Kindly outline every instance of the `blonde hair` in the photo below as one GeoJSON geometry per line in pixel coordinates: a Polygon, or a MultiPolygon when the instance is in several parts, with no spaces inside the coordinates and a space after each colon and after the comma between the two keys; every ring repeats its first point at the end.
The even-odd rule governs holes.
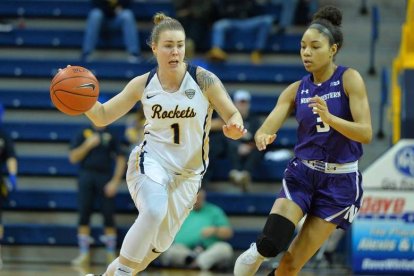
{"type": "Polygon", "coordinates": [[[184,28],[183,27],[181,23],[177,20],[173,18],[168,16],[161,12],[157,12],[153,17],[154,26],[152,30],[151,35],[147,43],[150,47],[154,42],[155,44],[158,42],[160,35],[163,31],[170,30],[174,30],[181,31],[185,34],[184,28]]]}

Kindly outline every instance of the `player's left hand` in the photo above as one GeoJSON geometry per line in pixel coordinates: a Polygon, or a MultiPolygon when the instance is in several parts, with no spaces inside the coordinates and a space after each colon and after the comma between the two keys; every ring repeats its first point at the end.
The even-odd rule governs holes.
{"type": "Polygon", "coordinates": [[[326,101],[321,98],[322,97],[317,96],[310,98],[310,103],[308,106],[312,108],[312,110],[316,115],[317,113],[324,123],[328,123],[330,119],[331,114],[329,111],[326,101]]]}
{"type": "Polygon", "coordinates": [[[9,176],[9,180],[7,184],[8,184],[7,187],[10,192],[15,191],[17,188],[17,179],[15,174],[10,174],[9,176]]]}
{"type": "Polygon", "coordinates": [[[223,125],[223,132],[225,136],[231,139],[236,140],[241,138],[247,131],[244,127],[244,126],[237,124],[233,123],[228,125],[223,125]]]}

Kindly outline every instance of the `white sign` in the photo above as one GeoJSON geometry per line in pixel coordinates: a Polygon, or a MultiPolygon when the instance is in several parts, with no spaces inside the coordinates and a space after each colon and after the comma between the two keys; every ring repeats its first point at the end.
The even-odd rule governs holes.
{"type": "Polygon", "coordinates": [[[399,190],[410,190],[414,191],[414,139],[402,139],[364,171],[363,176],[363,182],[364,188],[368,188],[399,190]]]}

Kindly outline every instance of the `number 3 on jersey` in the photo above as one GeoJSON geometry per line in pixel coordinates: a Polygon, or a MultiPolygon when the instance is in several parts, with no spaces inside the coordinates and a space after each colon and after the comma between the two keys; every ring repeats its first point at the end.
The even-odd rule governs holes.
{"type": "Polygon", "coordinates": [[[175,144],[179,144],[180,143],[179,130],[179,124],[177,123],[175,123],[171,125],[171,127],[173,130],[173,137],[174,135],[173,139],[175,144]]]}
{"type": "Polygon", "coordinates": [[[330,130],[330,126],[326,124],[324,124],[322,120],[318,115],[317,119],[317,123],[316,128],[317,128],[317,132],[328,132],[330,130]]]}

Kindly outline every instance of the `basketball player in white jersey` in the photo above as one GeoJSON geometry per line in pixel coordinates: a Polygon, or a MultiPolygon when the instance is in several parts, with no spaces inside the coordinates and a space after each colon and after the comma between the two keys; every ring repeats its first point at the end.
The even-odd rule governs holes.
{"type": "Polygon", "coordinates": [[[154,26],[149,43],[157,60],[158,67],[147,73],[132,79],[120,93],[104,104],[97,102],[86,114],[94,124],[99,126],[108,125],[127,113],[141,99],[146,119],[144,141],[132,151],[129,159],[127,175],[128,188],[139,212],[139,216],[129,230],[124,239],[119,257],[107,269],[104,276],[130,276],[142,271],[156,258],[170,246],[176,234],[195,202],[197,193],[200,188],[202,177],[208,166],[209,141],[208,137],[213,109],[216,110],[225,123],[223,130],[225,136],[232,139],[240,139],[246,131],[243,126],[243,121],[222,83],[214,74],[200,67],[194,67],[184,62],[185,48],[185,33],[181,23],[158,12],[154,17],[154,26]]]}

